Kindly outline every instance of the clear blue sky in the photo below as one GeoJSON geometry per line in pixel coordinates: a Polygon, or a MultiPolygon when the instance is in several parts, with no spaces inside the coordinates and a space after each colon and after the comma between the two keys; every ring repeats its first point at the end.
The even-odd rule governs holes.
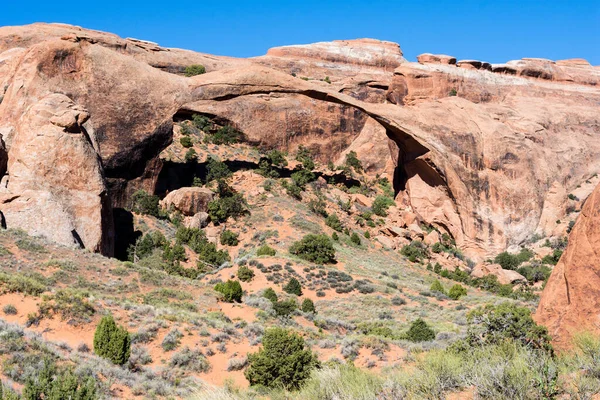
{"type": "Polygon", "coordinates": [[[0,0],[0,25],[18,25],[36,22],[62,22],[115,33],[124,37],[133,37],[157,42],[163,46],[185,48],[208,53],[241,57],[261,55],[271,46],[368,37],[399,42],[409,61],[424,52],[449,54],[464,59],[479,59],[495,63],[525,57],[540,57],[554,59],[581,57],[596,65],[600,65],[600,0],[492,1],[359,1],[239,1],[224,0],[200,1],[152,1],[102,0],[78,2],[37,0],[0,0]]]}

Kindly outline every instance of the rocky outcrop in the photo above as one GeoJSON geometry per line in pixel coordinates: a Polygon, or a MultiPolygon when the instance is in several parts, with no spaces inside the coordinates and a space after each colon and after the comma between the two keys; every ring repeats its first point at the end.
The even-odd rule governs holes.
{"type": "Polygon", "coordinates": [[[455,57],[444,55],[425,53],[417,56],[417,61],[422,64],[443,64],[454,65],[457,61],[455,57]]]}
{"type": "Polygon", "coordinates": [[[168,193],[164,199],[159,202],[162,208],[168,211],[178,211],[185,216],[193,216],[198,213],[206,213],[208,209],[208,203],[214,199],[214,194],[210,189],[199,187],[185,187],[168,193]]]}
{"type": "Polygon", "coordinates": [[[522,275],[515,271],[503,269],[500,265],[496,264],[483,264],[483,263],[475,266],[470,275],[475,278],[482,278],[485,276],[492,275],[497,277],[500,284],[510,284],[528,281],[522,275]]]}
{"type": "MultiPolygon", "coordinates": [[[[371,40],[341,41],[272,49],[266,56],[246,60],[218,57],[161,47],[157,44],[64,25],[36,24],[28,26],[0,28],[0,129],[8,155],[8,172],[1,189],[6,193],[1,210],[15,207],[11,199],[35,188],[66,214],[64,231],[80,219],[86,226],[73,226],[85,247],[110,252],[110,245],[98,245],[112,237],[109,214],[113,207],[122,207],[136,188],[153,192],[163,164],[158,154],[171,143],[173,120],[200,113],[242,130],[250,144],[294,152],[300,144],[309,147],[321,162],[340,162],[349,151],[356,151],[370,175],[386,175],[392,182],[402,209],[393,219],[405,212],[450,234],[467,255],[480,260],[521,242],[534,232],[545,233],[555,230],[550,217],[563,215],[556,193],[569,193],[600,169],[600,142],[598,138],[600,91],[595,83],[600,71],[578,62],[545,65],[546,61],[526,60],[508,64],[516,73],[501,72],[482,63],[477,70],[444,63],[406,63],[397,44],[371,40]],[[69,184],[58,184],[56,188],[26,184],[43,180],[30,165],[21,165],[20,154],[28,151],[32,158],[43,158],[45,146],[53,146],[61,158],[88,156],[89,164],[73,177],[75,183],[90,173],[92,185],[80,192],[95,198],[84,207],[75,207],[69,184]],[[34,106],[58,94],[63,100],[39,116],[43,130],[55,131],[58,141],[81,136],[85,141],[74,155],[70,145],[61,149],[30,134],[26,123],[34,106]],[[181,74],[185,66],[195,63],[205,64],[208,73],[188,79],[181,74]],[[552,79],[526,70],[535,68],[551,71],[552,79]],[[96,224],[100,234],[91,232],[87,227],[96,224]]],[[[13,211],[7,225],[26,227],[30,232],[55,237],[50,225],[16,221],[19,214],[13,211]]],[[[46,200],[29,200],[28,216],[47,212],[46,200]]],[[[55,238],[62,243],[73,242],[64,234],[55,238]]]]}
{"type": "Polygon", "coordinates": [[[555,342],[560,347],[568,347],[573,334],[584,331],[600,332],[600,184],[587,200],[578,219],[569,236],[569,243],[560,260],[553,270],[548,282],[545,287],[535,316],[538,323],[547,327],[555,342]]]}

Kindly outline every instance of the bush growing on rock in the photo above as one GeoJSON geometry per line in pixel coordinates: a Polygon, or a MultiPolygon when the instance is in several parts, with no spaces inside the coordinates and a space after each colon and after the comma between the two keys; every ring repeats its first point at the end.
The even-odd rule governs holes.
{"type": "Polygon", "coordinates": [[[194,64],[187,66],[184,71],[186,77],[190,77],[200,75],[206,73],[206,70],[204,66],[199,64],[194,64]]]}
{"type": "Polygon", "coordinates": [[[159,216],[159,197],[157,196],[148,194],[145,190],[138,190],[132,195],[131,202],[131,211],[140,214],[149,215],[157,217],[159,216]]]}
{"type": "Polygon", "coordinates": [[[383,195],[385,196],[377,196],[373,203],[372,208],[373,213],[379,216],[383,217],[387,216],[387,209],[391,206],[395,204],[394,200],[390,197],[383,195]]]}
{"type": "Polygon", "coordinates": [[[248,356],[249,365],[244,374],[251,386],[260,385],[271,388],[283,388],[287,390],[298,390],[310,376],[313,369],[319,365],[317,358],[306,346],[303,338],[296,333],[279,328],[273,328],[266,331],[262,340],[263,346],[259,351],[248,356]]]}
{"type": "Polygon", "coordinates": [[[193,145],[193,143],[190,137],[188,136],[184,136],[180,138],[180,144],[185,148],[191,148],[193,145]]]}
{"type": "Polygon", "coordinates": [[[283,289],[286,293],[293,294],[300,296],[302,295],[302,288],[300,283],[296,278],[292,277],[289,281],[283,288],[283,289]]]}
{"type": "Polygon", "coordinates": [[[206,131],[212,126],[212,122],[208,117],[198,114],[194,114],[192,118],[192,124],[198,129],[202,131],[206,131]]]}
{"type": "Polygon", "coordinates": [[[189,148],[184,157],[185,162],[188,163],[196,162],[197,160],[197,155],[196,151],[192,148],[189,148]]]}
{"type": "Polygon", "coordinates": [[[302,239],[294,243],[289,249],[290,253],[299,256],[299,257],[308,261],[321,264],[332,263],[335,261],[335,250],[328,236],[323,234],[319,235],[309,234],[302,239]]]}
{"type": "Polygon", "coordinates": [[[118,326],[111,315],[107,315],[102,318],[96,329],[93,342],[94,352],[99,356],[105,358],[118,365],[122,365],[126,363],[130,355],[131,340],[128,332],[124,327],[118,326]]]}
{"type": "Polygon", "coordinates": [[[227,179],[227,178],[231,177],[232,173],[228,166],[223,162],[213,157],[210,157],[206,165],[207,171],[207,182],[215,180],[227,179]]]}
{"type": "Polygon", "coordinates": [[[352,168],[357,172],[362,172],[363,168],[361,161],[358,159],[357,154],[355,151],[350,151],[346,156],[345,165],[352,168]]]}
{"type": "Polygon", "coordinates": [[[222,294],[222,299],[226,302],[231,302],[229,303],[237,302],[241,302],[242,297],[243,293],[242,289],[241,284],[237,281],[228,280],[227,282],[223,283],[218,283],[214,289],[218,292],[222,294]]]}
{"type": "Polygon", "coordinates": [[[421,241],[415,240],[408,245],[403,246],[400,253],[408,258],[412,262],[421,262],[425,258],[429,256],[426,246],[421,241]]]}
{"type": "Polygon", "coordinates": [[[302,163],[304,169],[310,171],[311,171],[315,168],[315,164],[311,153],[309,149],[301,145],[300,145],[297,151],[297,153],[295,159],[300,162],[302,163]]]}
{"type": "Polygon", "coordinates": [[[227,125],[220,128],[214,133],[207,137],[210,141],[212,143],[216,145],[229,145],[242,142],[244,139],[243,133],[231,126],[227,125]]]}

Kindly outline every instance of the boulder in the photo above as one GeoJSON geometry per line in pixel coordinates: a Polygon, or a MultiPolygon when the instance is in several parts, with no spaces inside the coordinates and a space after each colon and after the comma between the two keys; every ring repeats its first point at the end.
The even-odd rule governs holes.
{"type": "Polygon", "coordinates": [[[201,212],[206,213],[208,210],[208,203],[214,199],[215,195],[210,189],[199,187],[184,187],[170,192],[160,203],[161,207],[166,210],[175,210],[180,212],[185,216],[193,216],[201,212]]]}
{"type": "Polygon", "coordinates": [[[434,230],[433,230],[424,237],[423,242],[426,244],[431,246],[432,245],[436,243],[440,242],[440,236],[438,232],[434,230]]]}
{"type": "Polygon", "coordinates": [[[354,202],[355,203],[363,207],[371,208],[373,204],[373,200],[370,198],[362,194],[355,194],[351,195],[354,202]]]}
{"type": "Polygon", "coordinates": [[[472,272],[471,271],[471,276],[475,278],[481,278],[488,275],[493,275],[497,277],[500,284],[509,284],[521,281],[526,281],[526,278],[517,272],[516,271],[508,270],[503,269],[500,265],[496,264],[486,264],[483,263],[476,265],[472,272]]]}
{"type": "Polygon", "coordinates": [[[410,234],[413,239],[417,238],[418,239],[423,240],[424,236],[424,233],[422,229],[418,224],[414,223],[409,225],[408,226],[407,228],[410,234]]]}
{"type": "Polygon", "coordinates": [[[199,212],[192,216],[186,216],[183,221],[185,228],[190,228],[203,229],[208,225],[209,221],[209,215],[205,212],[199,212]]]}
{"type": "Polygon", "coordinates": [[[386,236],[382,235],[379,235],[374,237],[374,239],[378,241],[384,248],[389,249],[394,249],[394,241],[390,238],[386,236]]]}
{"type": "Polygon", "coordinates": [[[440,64],[455,65],[458,60],[454,57],[446,55],[438,54],[423,53],[423,54],[417,56],[418,62],[422,64],[440,64]]]}

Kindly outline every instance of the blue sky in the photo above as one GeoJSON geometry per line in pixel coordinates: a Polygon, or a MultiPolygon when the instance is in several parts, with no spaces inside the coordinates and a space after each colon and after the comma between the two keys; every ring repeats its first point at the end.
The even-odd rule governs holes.
{"type": "Polygon", "coordinates": [[[133,37],[157,42],[163,46],[185,48],[208,53],[241,57],[263,55],[271,46],[368,37],[399,42],[409,61],[424,52],[449,54],[462,59],[479,59],[495,63],[525,57],[540,57],[554,59],[581,57],[600,66],[600,0],[562,1],[503,0],[487,1],[358,1],[230,1],[129,1],[101,0],[86,2],[22,1],[0,0],[0,25],[18,25],[36,22],[63,22],[115,33],[124,37],[133,37]]]}

